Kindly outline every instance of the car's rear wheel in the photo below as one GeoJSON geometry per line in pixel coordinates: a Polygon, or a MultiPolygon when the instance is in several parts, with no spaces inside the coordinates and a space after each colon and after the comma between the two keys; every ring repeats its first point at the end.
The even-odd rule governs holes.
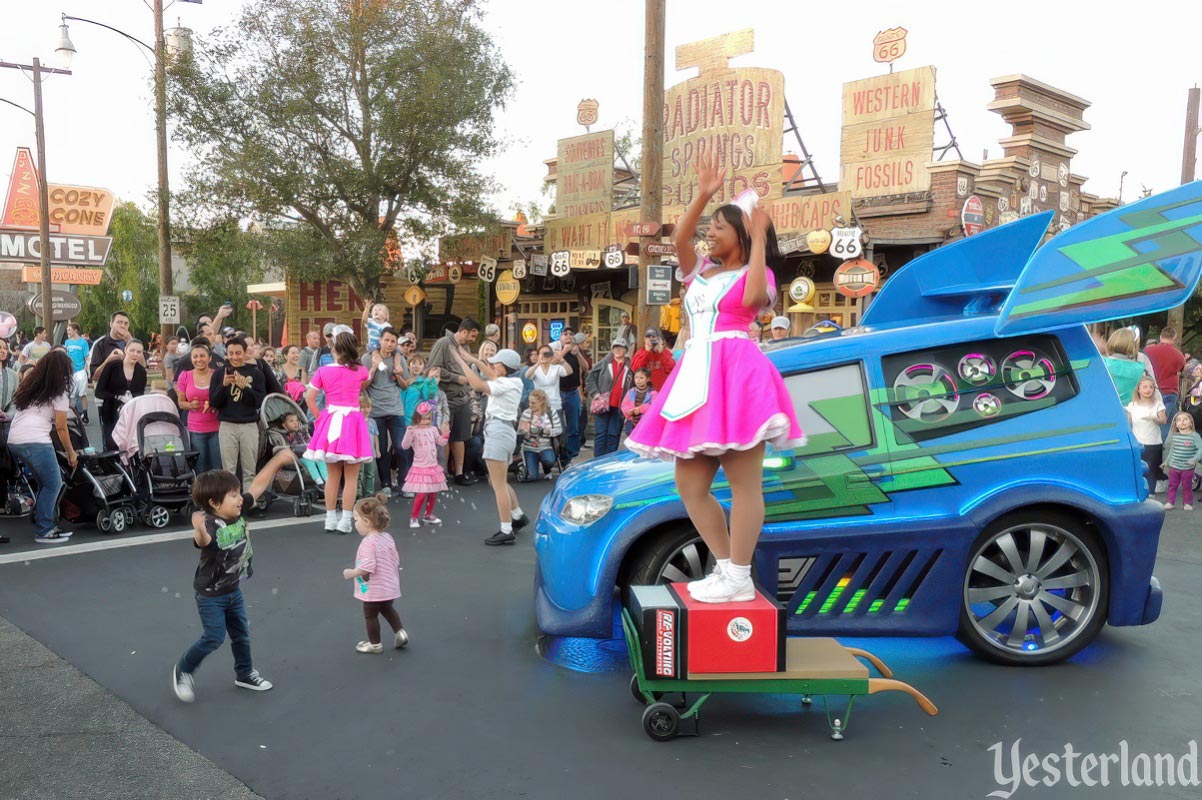
{"type": "Polygon", "coordinates": [[[654,535],[633,554],[628,576],[627,585],[648,585],[664,583],[686,582],[701,579],[712,570],[715,561],[708,547],[690,524],[682,523],[654,535]]]}
{"type": "Polygon", "coordinates": [[[992,524],[978,538],[970,552],[963,583],[959,631],[961,641],[987,659],[1007,665],[1044,665],[1062,661],[1085,647],[1104,625],[1107,613],[1109,574],[1105,554],[1092,530],[1064,514],[1041,512],[1010,515],[992,524]]]}

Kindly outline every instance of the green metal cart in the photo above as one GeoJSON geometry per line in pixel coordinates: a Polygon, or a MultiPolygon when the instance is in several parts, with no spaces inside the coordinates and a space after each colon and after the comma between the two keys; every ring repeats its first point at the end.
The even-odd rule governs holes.
{"type": "Polygon", "coordinates": [[[668,741],[681,734],[681,720],[691,720],[695,736],[701,707],[714,693],[760,693],[800,695],[802,704],[809,706],[814,696],[821,696],[832,740],[841,740],[848,725],[853,703],[857,697],[885,691],[900,691],[910,695],[927,714],[933,716],[939,713],[933,703],[915,688],[892,678],[892,673],[880,659],[864,650],[842,646],[832,638],[787,638],[785,671],[773,673],[691,674],[685,679],[658,679],[647,676],[635,626],[627,610],[623,609],[622,620],[629,656],[634,672],[630,686],[635,699],[646,705],[642,718],[644,732],[655,741],[668,741]],[[827,698],[831,696],[847,696],[847,702],[841,716],[833,716],[827,698]],[[662,701],[663,695],[681,694],[682,702],[679,707],[662,701]],[[869,669],[859,658],[868,662],[881,674],[879,678],[871,677],[869,669]],[[690,706],[687,693],[701,694],[690,706]]]}

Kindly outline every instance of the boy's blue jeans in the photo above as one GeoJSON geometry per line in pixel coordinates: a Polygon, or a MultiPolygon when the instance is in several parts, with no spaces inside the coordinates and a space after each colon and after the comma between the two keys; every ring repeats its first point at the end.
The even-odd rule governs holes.
{"type": "Polygon", "coordinates": [[[249,624],[247,619],[242,592],[238,589],[231,593],[216,597],[207,597],[197,594],[196,601],[204,632],[201,638],[188,649],[179,662],[179,671],[187,673],[194,672],[206,656],[221,646],[228,630],[235,663],[235,674],[237,679],[247,679],[253,670],[251,656],[249,624]]]}

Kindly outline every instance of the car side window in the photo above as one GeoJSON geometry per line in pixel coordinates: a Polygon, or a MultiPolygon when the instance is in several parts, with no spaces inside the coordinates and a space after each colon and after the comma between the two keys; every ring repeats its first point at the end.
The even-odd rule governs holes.
{"type": "Polygon", "coordinates": [[[1052,406],[1076,396],[1079,388],[1058,337],[1044,334],[973,342],[886,356],[881,362],[886,383],[887,411],[898,430],[915,442],[987,425],[1052,406]]]}
{"type": "Polygon", "coordinates": [[[794,405],[800,425],[808,440],[806,446],[795,451],[799,455],[865,448],[872,444],[873,439],[868,400],[862,366],[858,362],[823,369],[786,375],[784,379],[794,405]]]}

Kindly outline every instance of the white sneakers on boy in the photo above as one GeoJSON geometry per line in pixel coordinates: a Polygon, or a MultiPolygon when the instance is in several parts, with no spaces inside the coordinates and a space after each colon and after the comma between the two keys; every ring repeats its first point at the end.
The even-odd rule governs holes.
{"type": "Polygon", "coordinates": [[[178,664],[173,668],[172,685],[173,691],[179,700],[188,703],[194,702],[195,698],[193,677],[190,673],[180,672],[178,664]]]}
{"type": "Polygon", "coordinates": [[[696,601],[706,603],[748,602],[754,599],[756,591],[753,581],[748,577],[740,581],[723,573],[714,581],[695,590],[689,585],[690,593],[696,601]]]}

